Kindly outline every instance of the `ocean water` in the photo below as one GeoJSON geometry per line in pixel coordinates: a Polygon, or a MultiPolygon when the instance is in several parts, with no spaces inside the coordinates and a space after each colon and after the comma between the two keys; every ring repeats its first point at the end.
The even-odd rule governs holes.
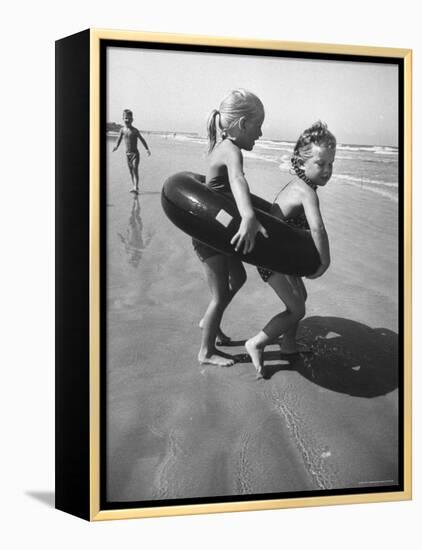
{"type": "MultiPolygon", "coordinates": [[[[355,145],[338,144],[332,180],[340,184],[356,186],[386,197],[394,202],[398,202],[398,148],[387,146],[355,145]]],[[[276,164],[282,172],[289,172],[291,168],[290,160],[294,146],[294,142],[261,139],[256,143],[252,152],[246,152],[245,156],[276,164]]],[[[205,150],[206,142],[204,138],[188,136],[181,134],[175,134],[174,140],[203,144],[205,150]]]]}

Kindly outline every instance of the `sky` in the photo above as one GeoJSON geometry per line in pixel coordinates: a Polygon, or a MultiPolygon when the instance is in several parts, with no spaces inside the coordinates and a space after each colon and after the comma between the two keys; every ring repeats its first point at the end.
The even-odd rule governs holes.
{"type": "Polygon", "coordinates": [[[121,122],[123,108],[128,108],[134,111],[134,126],[142,130],[193,132],[206,136],[206,119],[213,108],[218,108],[221,101],[230,90],[240,87],[253,91],[263,102],[266,114],[263,129],[263,138],[295,141],[302,131],[317,120],[325,121],[341,144],[398,145],[398,70],[396,65],[371,63],[294,59],[225,54],[182,52],[109,47],[107,51],[107,122],[121,122]]]}

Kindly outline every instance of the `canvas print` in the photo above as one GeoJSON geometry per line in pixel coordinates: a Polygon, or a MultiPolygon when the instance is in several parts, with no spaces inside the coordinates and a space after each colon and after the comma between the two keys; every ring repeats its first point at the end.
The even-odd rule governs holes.
{"type": "Polygon", "coordinates": [[[105,308],[103,325],[104,355],[101,368],[105,383],[101,432],[104,443],[102,500],[114,507],[299,497],[398,490],[402,486],[401,442],[401,383],[400,210],[401,206],[399,64],[377,60],[244,52],[145,47],[129,43],[107,46],[103,61],[105,70],[102,145],[104,168],[101,191],[105,271],[102,275],[105,308]]]}

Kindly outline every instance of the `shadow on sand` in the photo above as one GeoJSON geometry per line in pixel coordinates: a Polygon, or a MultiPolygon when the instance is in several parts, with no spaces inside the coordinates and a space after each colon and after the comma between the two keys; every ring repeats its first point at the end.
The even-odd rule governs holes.
{"type": "Polygon", "coordinates": [[[381,328],[373,329],[361,323],[337,317],[314,317],[306,318],[301,324],[299,338],[311,346],[312,353],[285,357],[276,351],[265,352],[264,357],[265,362],[279,360],[278,364],[268,364],[264,367],[263,374],[264,379],[271,379],[277,372],[289,370],[298,372],[307,379],[322,387],[334,391],[360,397],[374,397],[387,394],[396,389],[398,385],[398,336],[395,332],[381,328]]]}

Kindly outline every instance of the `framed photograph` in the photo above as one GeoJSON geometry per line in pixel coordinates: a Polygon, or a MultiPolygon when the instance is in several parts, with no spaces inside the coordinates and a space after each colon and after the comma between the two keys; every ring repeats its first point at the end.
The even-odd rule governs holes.
{"type": "Polygon", "coordinates": [[[88,520],[96,520],[402,500],[411,499],[411,50],[403,49],[248,40],[91,29],[56,42],[56,508],[88,520]]]}

